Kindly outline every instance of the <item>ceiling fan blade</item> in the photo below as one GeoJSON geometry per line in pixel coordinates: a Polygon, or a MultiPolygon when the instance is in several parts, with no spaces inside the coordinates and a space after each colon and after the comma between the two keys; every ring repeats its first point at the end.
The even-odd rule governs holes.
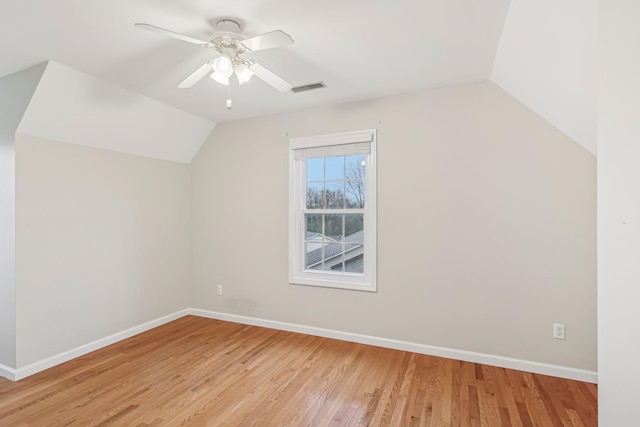
{"type": "Polygon", "coordinates": [[[264,81],[279,91],[284,93],[289,91],[292,89],[292,85],[269,70],[258,64],[254,62],[248,67],[256,76],[264,81]]]}
{"type": "Polygon", "coordinates": [[[173,38],[191,43],[205,47],[211,47],[211,43],[204,41],[188,36],[165,29],[150,24],[142,23],[135,23],[134,26],[138,28],[153,32],[159,33],[173,38]]]}
{"type": "Polygon", "coordinates": [[[289,45],[294,43],[293,39],[285,32],[278,30],[269,32],[243,40],[240,43],[249,51],[256,51],[269,49],[289,45]]]}
{"type": "Polygon", "coordinates": [[[209,73],[213,71],[212,69],[211,60],[201,66],[178,85],[177,87],[182,89],[186,88],[190,88],[192,87],[205,76],[209,73]]]}

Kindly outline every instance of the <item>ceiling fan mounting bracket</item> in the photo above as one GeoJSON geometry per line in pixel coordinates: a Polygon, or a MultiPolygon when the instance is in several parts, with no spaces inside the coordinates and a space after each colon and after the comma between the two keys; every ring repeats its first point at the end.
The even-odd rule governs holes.
{"type": "Polygon", "coordinates": [[[241,27],[237,19],[232,18],[220,18],[216,23],[216,30],[219,32],[239,34],[241,27]]]}

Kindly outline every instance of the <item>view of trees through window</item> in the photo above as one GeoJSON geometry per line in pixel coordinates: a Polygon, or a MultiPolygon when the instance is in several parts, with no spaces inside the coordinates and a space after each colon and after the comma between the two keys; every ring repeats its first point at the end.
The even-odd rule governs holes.
{"type": "Polygon", "coordinates": [[[363,243],[363,231],[364,227],[362,210],[365,206],[365,183],[366,163],[364,155],[353,155],[306,159],[306,171],[305,250],[306,255],[305,268],[310,269],[362,273],[363,243]]]}

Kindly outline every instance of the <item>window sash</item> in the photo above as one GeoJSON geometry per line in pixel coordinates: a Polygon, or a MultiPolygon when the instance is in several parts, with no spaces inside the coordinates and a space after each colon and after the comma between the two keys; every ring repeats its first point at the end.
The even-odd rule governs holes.
{"type": "Polygon", "coordinates": [[[312,208],[314,209],[305,208],[303,203],[303,207],[301,207],[302,214],[365,214],[367,210],[366,208],[330,208],[324,209],[312,208]]]}

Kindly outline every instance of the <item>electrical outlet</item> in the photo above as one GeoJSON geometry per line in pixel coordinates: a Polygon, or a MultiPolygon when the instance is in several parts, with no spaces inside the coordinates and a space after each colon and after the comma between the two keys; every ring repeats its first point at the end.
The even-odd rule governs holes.
{"type": "Polygon", "coordinates": [[[219,296],[223,295],[223,286],[221,285],[217,285],[217,295],[219,296]]]}
{"type": "Polygon", "coordinates": [[[553,338],[556,339],[560,339],[564,340],[565,338],[565,324],[559,323],[554,323],[553,326],[553,338]]]}

